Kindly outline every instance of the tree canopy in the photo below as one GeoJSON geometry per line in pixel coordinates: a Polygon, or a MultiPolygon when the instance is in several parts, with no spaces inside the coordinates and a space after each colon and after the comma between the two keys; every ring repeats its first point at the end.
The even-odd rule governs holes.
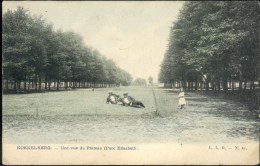
{"type": "Polygon", "coordinates": [[[180,12],[178,19],[173,24],[170,30],[169,44],[162,63],[159,76],[159,81],[168,84],[174,84],[178,83],[181,86],[191,88],[194,83],[197,90],[198,83],[208,89],[210,84],[213,89],[222,87],[226,92],[228,82],[238,81],[241,89],[243,81],[245,87],[247,82],[251,82],[251,88],[254,88],[254,81],[260,81],[260,47],[259,43],[260,39],[260,4],[256,1],[245,2],[239,1],[200,1],[196,2],[186,2],[180,12]]]}
{"type": "Polygon", "coordinates": [[[39,16],[32,16],[27,10],[22,7],[19,7],[14,11],[9,10],[3,14],[2,31],[3,53],[3,65],[4,79],[7,84],[6,88],[8,89],[8,82],[14,82],[14,89],[21,89],[21,82],[25,83],[23,88],[25,91],[32,82],[33,88],[41,90],[41,85],[43,81],[45,84],[45,90],[54,83],[58,90],[61,82],[66,82],[66,89],[70,86],[75,88],[81,84],[85,85],[87,83],[94,87],[98,84],[102,87],[108,85],[128,85],[132,82],[132,78],[130,74],[117,66],[112,60],[107,58],[96,50],[85,45],[81,36],[73,32],[64,32],[61,30],[54,31],[53,26],[39,16]]]}
{"type": "Polygon", "coordinates": [[[137,86],[146,86],[147,84],[146,79],[140,78],[136,78],[132,83],[132,85],[137,86]]]}

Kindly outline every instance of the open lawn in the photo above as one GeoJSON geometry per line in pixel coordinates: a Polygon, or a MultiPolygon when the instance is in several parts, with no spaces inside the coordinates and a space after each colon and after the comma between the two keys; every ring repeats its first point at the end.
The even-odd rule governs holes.
{"type": "Polygon", "coordinates": [[[75,143],[79,142],[86,143],[109,143],[113,142],[132,143],[167,142],[189,143],[196,142],[205,142],[222,143],[237,142],[241,143],[246,142],[258,142],[258,137],[259,119],[258,115],[253,112],[248,111],[246,107],[239,103],[214,97],[207,96],[193,92],[186,93],[186,99],[188,104],[184,110],[178,109],[177,100],[177,91],[161,89],[155,89],[155,94],[158,105],[159,116],[155,115],[156,108],[151,87],[119,87],[121,88],[103,89],[96,89],[94,92],[89,89],[82,89],[66,91],[28,94],[3,95],[3,142],[14,143],[75,143]],[[140,109],[118,105],[106,104],[106,98],[110,89],[115,93],[121,95],[125,92],[137,99],[143,102],[146,107],[140,109]]]}

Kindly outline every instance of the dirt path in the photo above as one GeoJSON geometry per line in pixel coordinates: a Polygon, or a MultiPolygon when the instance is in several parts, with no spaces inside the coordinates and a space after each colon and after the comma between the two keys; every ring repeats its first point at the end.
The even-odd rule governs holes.
{"type": "Polygon", "coordinates": [[[170,90],[157,90],[156,92],[157,96],[161,96],[160,99],[160,115],[165,118],[169,118],[172,117],[176,126],[180,132],[179,139],[185,142],[205,142],[203,141],[212,142],[243,142],[258,141],[259,123],[259,119],[256,113],[248,111],[247,107],[240,103],[215,97],[211,97],[194,92],[186,92],[186,96],[187,104],[184,110],[178,109],[178,91],[170,90]]]}

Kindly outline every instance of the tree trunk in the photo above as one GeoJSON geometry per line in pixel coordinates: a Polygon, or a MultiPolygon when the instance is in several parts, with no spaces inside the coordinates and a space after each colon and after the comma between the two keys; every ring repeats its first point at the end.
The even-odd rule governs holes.
{"type": "Polygon", "coordinates": [[[232,90],[234,93],[234,87],[235,89],[234,85],[235,87],[234,81],[233,79],[231,85],[232,83],[232,90]]]}
{"type": "Polygon", "coordinates": [[[250,90],[251,90],[255,89],[254,82],[255,81],[250,81],[250,90]]]}
{"type": "Polygon", "coordinates": [[[73,79],[72,83],[73,85],[72,86],[74,90],[75,88],[75,81],[73,79]]]}
{"type": "Polygon", "coordinates": [[[56,90],[59,90],[59,84],[60,80],[58,78],[57,81],[57,86],[56,90]]]}
{"type": "Polygon", "coordinates": [[[242,80],[239,80],[239,91],[242,91],[242,80]]]}
{"type": "Polygon", "coordinates": [[[215,82],[213,80],[211,83],[211,88],[213,92],[215,89],[215,82]]]}
{"type": "Polygon", "coordinates": [[[47,77],[45,75],[45,89],[46,91],[48,87],[47,86],[47,77]]]}
{"type": "Polygon", "coordinates": [[[5,85],[6,90],[9,90],[9,80],[7,78],[6,83],[6,87],[5,85]]]}
{"type": "Polygon", "coordinates": [[[36,74],[35,79],[35,90],[37,90],[37,86],[38,80],[37,81],[38,76],[36,74]]]}
{"type": "Polygon", "coordinates": [[[198,88],[198,81],[196,79],[195,84],[195,89],[197,92],[198,88]]]}
{"type": "Polygon", "coordinates": [[[10,84],[9,89],[10,89],[14,88],[13,87],[12,81],[10,80],[9,86],[10,84]]]}
{"type": "Polygon", "coordinates": [[[14,81],[11,82],[11,87],[9,88],[14,89],[14,81]]]}
{"type": "Polygon", "coordinates": [[[244,90],[246,90],[247,86],[247,82],[245,80],[244,82],[244,90]]]}
{"type": "Polygon", "coordinates": [[[41,92],[41,82],[42,84],[41,76],[39,76],[39,89],[41,92]]]}
{"type": "Polygon", "coordinates": [[[26,79],[24,82],[24,90],[25,92],[27,88],[26,87],[26,79]]]}
{"type": "Polygon", "coordinates": [[[217,81],[217,85],[216,90],[217,88],[219,92],[221,88],[220,87],[220,81],[217,81]]]}
{"type": "Polygon", "coordinates": [[[51,88],[51,79],[48,79],[48,89],[50,92],[51,88]]]}
{"type": "Polygon", "coordinates": [[[18,84],[18,90],[22,89],[21,88],[21,81],[19,79],[18,84]]]}
{"type": "Polygon", "coordinates": [[[203,82],[201,82],[199,84],[201,92],[203,89],[203,82]]]}
{"type": "MultiPolygon", "coordinates": [[[[240,69],[239,72],[239,91],[242,91],[243,87],[242,89],[242,73],[240,69]]],[[[240,67],[242,66],[240,65],[239,65],[240,67]]]]}
{"type": "Polygon", "coordinates": [[[231,89],[232,87],[232,81],[230,79],[228,82],[228,89],[231,89]]]}
{"type": "Polygon", "coordinates": [[[182,87],[185,91],[186,89],[186,81],[182,81],[182,87]]]}
{"type": "Polygon", "coordinates": [[[16,91],[17,89],[17,85],[16,87],[17,83],[15,80],[14,84],[14,88],[12,89],[16,91]]]}
{"type": "Polygon", "coordinates": [[[34,89],[34,85],[35,85],[33,78],[31,82],[32,84],[32,89],[34,89]]]}
{"type": "Polygon", "coordinates": [[[66,79],[65,84],[65,88],[67,91],[68,87],[68,81],[66,79]]]}
{"type": "Polygon", "coordinates": [[[205,87],[206,85],[206,91],[209,91],[209,79],[208,81],[207,79],[205,85],[206,83],[205,87]]]}
{"type": "Polygon", "coordinates": [[[223,85],[223,89],[225,93],[226,92],[228,91],[227,82],[227,78],[225,76],[223,79],[222,85],[223,83],[222,87],[223,85]]]}
{"type": "Polygon", "coordinates": [[[29,92],[30,88],[30,79],[28,79],[28,85],[27,89],[29,92]]]}

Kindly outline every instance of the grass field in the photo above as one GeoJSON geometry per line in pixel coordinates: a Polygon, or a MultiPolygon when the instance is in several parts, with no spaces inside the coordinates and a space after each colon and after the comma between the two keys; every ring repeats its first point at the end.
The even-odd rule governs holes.
{"type": "Polygon", "coordinates": [[[152,91],[148,88],[134,88],[130,89],[124,88],[117,88],[113,89],[97,89],[94,92],[89,89],[81,89],[66,91],[55,92],[37,93],[31,94],[9,95],[4,95],[4,103],[3,107],[5,108],[3,111],[4,115],[37,115],[37,111],[39,116],[80,115],[129,115],[138,114],[152,112],[154,107],[152,95],[151,96],[152,91]],[[109,90],[122,96],[123,93],[126,92],[133,96],[137,99],[141,99],[145,103],[147,103],[147,109],[139,109],[137,112],[136,108],[111,105],[106,104],[106,99],[108,95],[109,90]]]}
{"type": "Polygon", "coordinates": [[[177,100],[177,91],[161,89],[155,89],[155,94],[158,105],[159,116],[155,115],[156,108],[153,95],[153,90],[149,87],[121,87],[111,89],[97,89],[94,91],[87,89],[82,89],[67,91],[39,93],[29,94],[3,95],[3,142],[16,143],[74,143],[81,142],[86,143],[90,142],[100,143],[115,142],[130,143],[169,142],[219,142],[223,143],[228,142],[254,142],[258,141],[258,136],[259,120],[258,115],[248,111],[246,107],[239,103],[190,92],[186,93],[187,107],[183,110],[178,109],[177,100]],[[109,90],[122,96],[123,92],[128,92],[132,96],[138,100],[142,101],[146,107],[141,109],[118,105],[106,104],[106,99],[109,90]]]}

